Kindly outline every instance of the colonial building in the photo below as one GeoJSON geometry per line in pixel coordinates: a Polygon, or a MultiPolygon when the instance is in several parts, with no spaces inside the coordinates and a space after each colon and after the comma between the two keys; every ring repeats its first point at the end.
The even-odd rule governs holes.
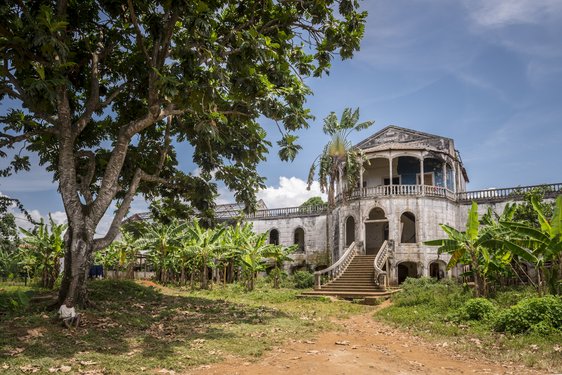
{"type": "MultiPolygon", "coordinates": [[[[327,207],[262,209],[244,219],[252,223],[256,232],[268,232],[271,243],[287,245],[298,244],[299,250],[293,256],[294,262],[288,266],[292,269],[304,267],[314,270],[327,268],[326,275],[338,278],[347,268],[349,280],[363,277],[370,280],[373,286],[401,283],[406,277],[432,276],[437,277],[449,277],[458,275],[458,270],[445,270],[450,256],[443,254],[439,255],[435,247],[425,246],[422,242],[446,236],[438,224],[444,223],[460,229],[464,229],[469,205],[477,200],[483,213],[489,206],[500,213],[507,201],[521,199],[524,193],[533,187],[497,189],[467,192],[468,175],[452,139],[395,126],[388,126],[355,146],[363,151],[366,157],[357,186],[346,197],[338,191],[336,207],[328,214],[327,207]],[[350,269],[355,271],[357,276],[349,275],[350,269]]],[[[562,184],[551,185],[552,196],[562,193],[562,184]]],[[[369,289],[369,285],[359,285],[359,289],[369,289]]],[[[228,217],[229,211],[223,211],[222,216],[228,217]]]]}

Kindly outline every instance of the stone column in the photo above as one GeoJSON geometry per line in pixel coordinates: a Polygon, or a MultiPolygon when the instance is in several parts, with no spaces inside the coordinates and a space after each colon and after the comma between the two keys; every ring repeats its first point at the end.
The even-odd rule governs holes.
{"type": "Polygon", "coordinates": [[[445,160],[443,163],[443,180],[444,188],[447,188],[447,164],[445,160]]]}
{"type": "Polygon", "coordinates": [[[393,155],[389,154],[389,190],[391,193],[392,195],[393,177],[393,161],[392,156],[393,155]]]}
{"type": "Polygon", "coordinates": [[[360,174],[359,191],[359,196],[362,197],[363,195],[363,173],[364,165],[362,161],[360,169],[360,174]]]}
{"type": "Polygon", "coordinates": [[[424,158],[423,154],[421,154],[420,159],[420,185],[423,186],[424,184],[424,158]]]}

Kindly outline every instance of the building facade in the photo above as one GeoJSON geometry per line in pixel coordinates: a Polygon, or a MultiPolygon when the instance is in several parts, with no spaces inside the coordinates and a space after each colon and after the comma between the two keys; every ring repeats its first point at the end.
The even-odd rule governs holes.
{"type": "MultiPolygon", "coordinates": [[[[424,241],[446,237],[439,224],[445,223],[463,231],[471,201],[477,201],[483,213],[490,207],[500,214],[506,202],[521,199],[524,193],[533,187],[498,189],[467,192],[468,175],[452,139],[395,126],[388,126],[355,146],[363,151],[366,158],[360,176],[358,185],[350,189],[337,184],[347,194],[337,191],[336,207],[328,213],[326,207],[262,209],[244,219],[252,223],[255,231],[259,233],[268,232],[271,243],[286,245],[298,244],[298,251],[292,256],[293,262],[287,267],[291,270],[302,268],[316,270],[329,266],[340,258],[353,243],[358,254],[375,255],[385,246],[390,246],[384,261],[389,284],[398,284],[408,277],[430,276],[439,278],[457,276],[461,270],[445,270],[450,255],[437,253],[437,248],[423,245],[424,241]]],[[[562,192],[562,184],[553,184],[550,189],[552,197],[562,192]]]]}

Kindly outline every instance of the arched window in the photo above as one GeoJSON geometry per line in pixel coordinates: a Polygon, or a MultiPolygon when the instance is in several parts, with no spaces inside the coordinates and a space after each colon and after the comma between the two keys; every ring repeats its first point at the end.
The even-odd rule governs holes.
{"type": "Polygon", "coordinates": [[[346,247],[349,247],[355,240],[355,220],[353,216],[349,216],[346,220],[346,234],[345,241],[346,247]]]}
{"type": "Polygon", "coordinates": [[[416,230],[415,215],[410,212],[406,212],[402,214],[400,219],[401,223],[401,243],[417,243],[416,236],[416,230]]]}
{"type": "Polygon", "coordinates": [[[304,252],[305,250],[305,234],[303,228],[300,228],[300,227],[295,230],[294,235],[294,244],[298,245],[298,247],[297,251],[300,252],[304,252]]]}
{"type": "Polygon", "coordinates": [[[269,233],[269,242],[270,244],[279,245],[279,231],[276,229],[272,229],[269,233]]]}
{"type": "Polygon", "coordinates": [[[385,220],[386,218],[385,212],[381,208],[377,207],[373,209],[372,209],[369,214],[369,220],[385,220]]]}

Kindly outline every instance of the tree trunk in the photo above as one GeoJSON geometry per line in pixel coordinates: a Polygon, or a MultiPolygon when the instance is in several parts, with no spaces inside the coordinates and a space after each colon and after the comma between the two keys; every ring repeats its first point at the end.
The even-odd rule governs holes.
{"type": "Polygon", "coordinates": [[[180,285],[185,285],[186,279],[186,272],[185,267],[181,267],[180,281],[180,285]]]}
{"type": "Polygon", "coordinates": [[[203,266],[202,279],[201,285],[202,289],[207,289],[208,283],[208,273],[207,260],[208,259],[204,258],[203,266]]]}
{"type": "Polygon", "coordinates": [[[89,231],[85,229],[75,229],[76,225],[70,224],[65,237],[65,250],[64,273],[58,297],[57,304],[60,305],[68,298],[72,298],[75,304],[82,306],[86,306],[90,304],[87,293],[86,283],[93,247],[93,231],[89,231]]]}

